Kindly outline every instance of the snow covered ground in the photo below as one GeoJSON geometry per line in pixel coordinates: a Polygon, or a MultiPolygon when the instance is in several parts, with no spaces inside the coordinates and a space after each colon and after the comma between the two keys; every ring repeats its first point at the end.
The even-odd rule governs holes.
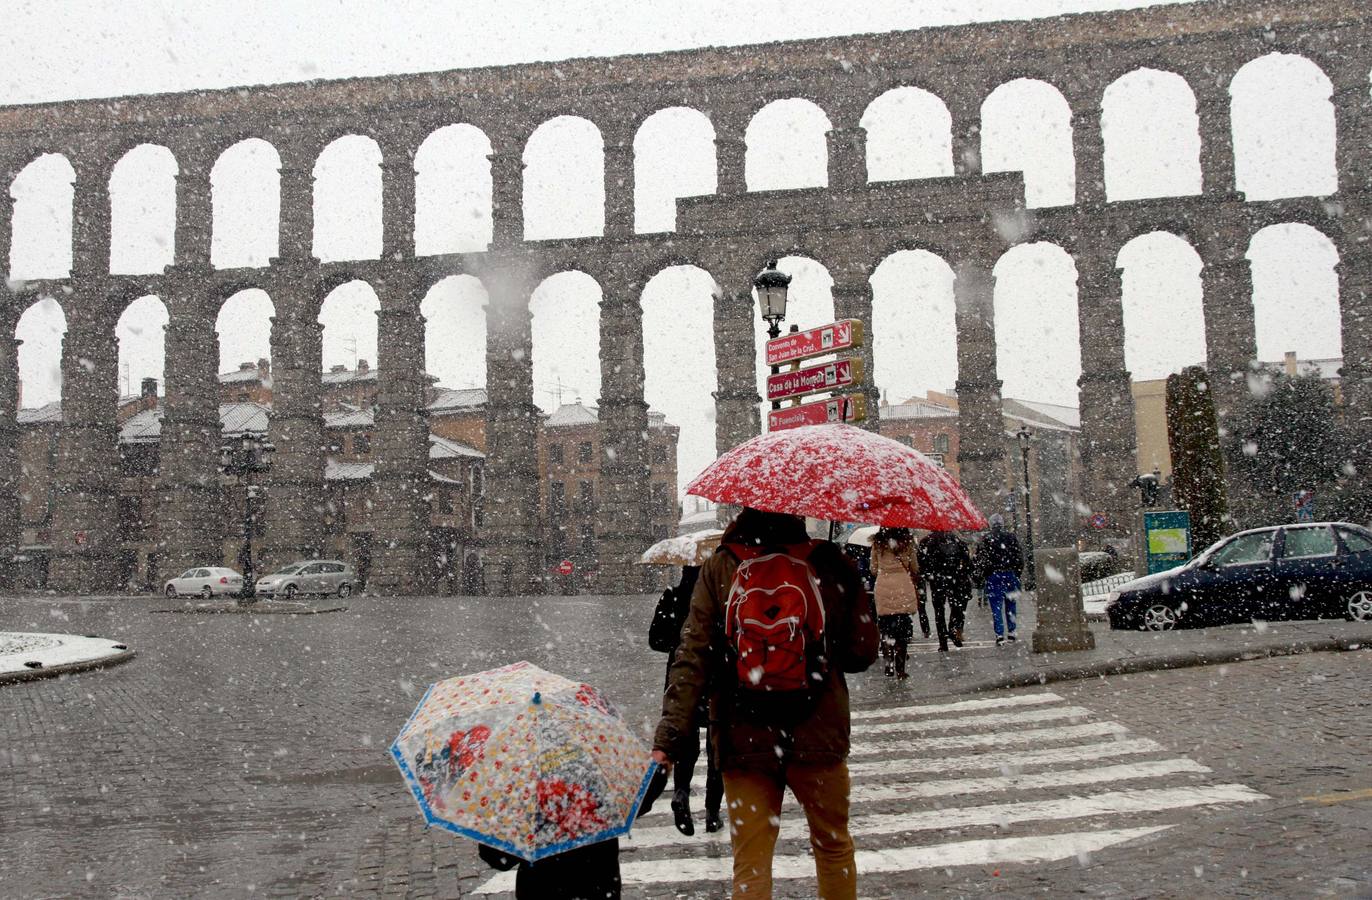
{"type": "Polygon", "coordinates": [[[108,639],[81,635],[50,633],[0,632],[0,677],[13,674],[39,671],[63,666],[97,662],[117,657],[128,652],[128,646],[108,639]]]}

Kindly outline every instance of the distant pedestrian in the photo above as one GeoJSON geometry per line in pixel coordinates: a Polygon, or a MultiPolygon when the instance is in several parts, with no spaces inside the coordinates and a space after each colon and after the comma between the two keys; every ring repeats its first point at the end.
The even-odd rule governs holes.
{"type": "Polygon", "coordinates": [[[904,528],[881,528],[873,540],[871,557],[875,576],[875,598],[882,641],[881,648],[886,674],[904,680],[907,676],[908,645],[913,636],[912,612],[918,611],[924,636],[930,636],[928,618],[920,598],[916,552],[911,531],[904,528]]]}
{"type": "Polygon", "coordinates": [[[772,862],[779,831],[783,795],[788,787],[805,812],[817,875],[816,894],[825,900],[856,900],[857,872],[849,828],[850,780],[846,761],[850,744],[850,708],[845,673],[865,671],[877,657],[879,638],[872,602],[853,565],[833,543],[810,540],[800,517],[745,508],[727,530],[720,548],[703,567],[670,676],[654,741],[654,760],[675,763],[690,753],[682,746],[695,741],[694,721],[699,704],[708,697],[713,742],[724,778],[733,853],[733,898],[746,900],[772,897],[772,862]]]}
{"type": "Polygon", "coordinates": [[[1020,577],[1025,562],[1016,536],[1005,528],[1003,516],[997,514],[990,517],[990,529],[982,538],[977,549],[977,564],[991,611],[997,646],[1006,640],[1016,641],[1017,600],[1021,590],[1020,577]]]}
{"type": "MultiPolygon", "coordinates": [[[[706,759],[706,777],[704,803],[706,831],[713,833],[723,829],[721,810],[723,795],[723,781],[716,764],[709,733],[707,706],[703,701],[697,709],[695,741],[683,741],[681,758],[673,761],[673,796],[670,804],[673,814],[675,827],[686,836],[694,835],[695,827],[690,805],[691,783],[700,752],[700,730],[705,729],[706,759]]],[[[653,628],[658,634],[650,634],[650,647],[668,653],[666,671],[668,680],[680,643],[682,626],[686,620],[700,571],[700,566],[683,566],[680,584],[664,593],[663,602],[670,610],[668,621],[664,622],[661,616],[655,616],[653,628]]]]}
{"type": "Polygon", "coordinates": [[[966,545],[956,533],[949,531],[934,531],[919,542],[918,561],[921,584],[933,610],[940,651],[947,652],[950,636],[955,646],[962,646],[961,619],[970,595],[973,570],[971,557],[966,545]],[[949,623],[945,613],[945,609],[953,611],[956,631],[950,635],[949,623]]]}

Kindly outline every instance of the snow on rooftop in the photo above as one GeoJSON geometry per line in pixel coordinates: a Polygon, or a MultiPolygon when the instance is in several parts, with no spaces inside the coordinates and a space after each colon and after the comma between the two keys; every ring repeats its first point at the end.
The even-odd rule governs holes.
{"type": "Polygon", "coordinates": [[[465,388],[461,389],[443,388],[438,388],[433,399],[427,407],[430,412],[439,412],[462,409],[471,409],[485,405],[488,401],[487,391],[483,388],[465,388]]]}

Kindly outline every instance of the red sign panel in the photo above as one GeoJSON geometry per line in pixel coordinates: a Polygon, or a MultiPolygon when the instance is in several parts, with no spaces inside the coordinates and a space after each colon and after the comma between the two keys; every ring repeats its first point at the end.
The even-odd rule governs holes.
{"type": "Polygon", "coordinates": [[[767,382],[767,397],[768,401],[827,391],[836,391],[862,383],[862,361],[858,359],[840,359],[832,362],[768,376],[767,382]]]}
{"type": "Polygon", "coordinates": [[[571,560],[565,559],[558,564],[556,571],[561,575],[566,576],[573,574],[574,569],[574,565],[571,560]]]}
{"type": "Polygon", "coordinates": [[[857,422],[865,420],[865,398],[860,395],[855,396],[841,395],[835,397],[804,404],[792,408],[770,411],[768,418],[768,431],[774,431],[816,424],[857,422]]]}
{"type": "Polygon", "coordinates": [[[854,319],[846,319],[808,330],[784,335],[768,341],[766,347],[766,361],[768,365],[777,365],[850,349],[862,345],[863,339],[862,322],[854,319]]]}

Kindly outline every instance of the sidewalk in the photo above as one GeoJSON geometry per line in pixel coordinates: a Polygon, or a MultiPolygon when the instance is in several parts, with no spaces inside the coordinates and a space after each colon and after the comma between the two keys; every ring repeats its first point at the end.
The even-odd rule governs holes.
{"type": "Polygon", "coordinates": [[[911,648],[908,680],[900,684],[888,678],[883,685],[872,684],[870,676],[854,705],[861,706],[889,704],[896,696],[914,698],[939,697],[1082,678],[1205,665],[1308,652],[1372,648],[1372,623],[1332,620],[1259,623],[1166,632],[1112,631],[1104,621],[1088,623],[1097,643],[1093,650],[1070,653],[1033,654],[1030,650],[1036,619],[1032,598],[1021,602],[1017,642],[995,647],[989,610],[974,603],[968,609],[964,648],[938,653],[935,640],[919,640],[911,648]]]}
{"type": "Polygon", "coordinates": [[[124,644],[91,635],[25,632],[0,632],[0,685],[54,676],[114,665],[130,659],[136,654],[124,644]]]}

